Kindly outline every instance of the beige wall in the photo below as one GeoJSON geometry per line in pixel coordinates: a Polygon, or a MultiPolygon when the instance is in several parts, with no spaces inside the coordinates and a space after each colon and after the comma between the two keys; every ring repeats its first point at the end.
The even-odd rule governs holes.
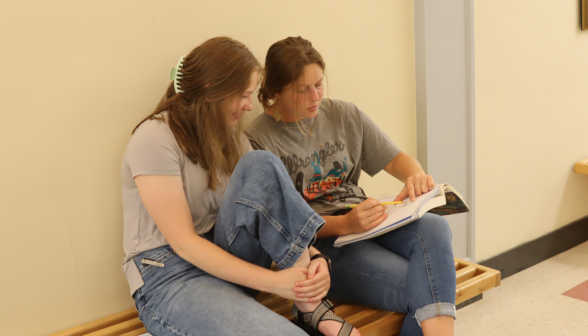
{"type": "Polygon", "coordinates": [[[588,215],[588,176],[573,173],[573,163],[588,157],[588,32],[579,30],[579,0],[496,0],[488,1],[475,1],[476,87],[476,195],[477,199],[476,230],[476,258],[483,260],[557,229],[573,221],[588,215]]]}
{"type": "MultiPolygon", "coordinates": [[[[134,125],[153,109],[168,83],[168,73],[179,57],[204,40],[217,35],[228,35],[246,43],[260,60],[271,43],[290,35],[301,35],[311,40],[327,61],[329,96],[354,102],[375,119],[396,142],[410,154],[416,155],[412,2],[403,0],[362,2],[329,0],[285,2],[279,1],[68,1],[1,1],[0,6],[0,95],[3,107],[0,128],[1,177],[0,212],[0,252],[3,256],[0,280],[0,335],[44,335],[133,307],[120,266],[123,255],[119,167],[124,149],[134,125]]],[[[386,176],[374,180],[363,178],[368,194],[382,193],[400,186],[386,176]]],[[[258,104],[248,120],[261,111],[258,104]]]]}
{"type": "MultiPolygon", "coordinates": [[[[121,157],[133,126],[153,108],[168,83],[167,74],[179,57],[207,38],[225,34],[245,42],[261,61],[270,43],[290,35],[301,35],[311,40],[327,60],[329,96],[357,103],[407,152],[416,156],[412,1],[375,1],[365,4],[355,1],[301,1],[291,5],[274,1],[243,2],[239,1],[165,1],[105,1],[88,4],[74,1],[5,1],[0,4],[0,95],[3,106],[0,140],[2,159],[0,183],[0,251],[4,257],[0,283],[0,335],[44,335],[132,307],[120,264],[123,255],[119,168],[121,157]]],[[[476,259],[483,260],[588,215],[588,177],[571,172],[574,161],[588,157],[588,104],[585,79],[588,75],[588,32],[578,31],[578,1],[545,0],[541,1],[476,1],[477,195],[476,259]]],[[[384,175],[374,179],[362,178],[362,185],[371,195],[398,189],[400,185],[384,175]]],[[[258,104],[247,120],[261,112],[258,104]]]]}

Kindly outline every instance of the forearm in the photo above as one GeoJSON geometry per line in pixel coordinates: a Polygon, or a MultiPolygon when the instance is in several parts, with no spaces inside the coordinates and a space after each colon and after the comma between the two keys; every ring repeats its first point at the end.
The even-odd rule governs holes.
{"type": "Polygon", "coordinates": [[[172,245],[172,246],[179,256],[206,272],[223,280],[265,292],[271,292],[271,278],[274,272],[250,263],[232,255],[216,245],[201,237],[195,233],[181,240],[182,241],[172,245]]]}
{"type": "Polygon", "coordinates": [[[326,222],[322,229],[317,233],[317,238],[325,238],[335,236],[339,236],[347,234],[352,233],[348,226],[347,219],[345,215],[339,216],[321,216],[326,222]]]}
{"type": "Polygon", "coordinates": [[[319,250],[311,246],[309,249],[310,258],[311,256],[312,258],[315,254],[319,254],[320,252],[319,250]]]}
{"type": "Polygon", "coordinates": [[[384,169],[388,173],[404,183],[411,176],[418,174],[426,174],[421,165],[418,161],[409,155],[401,151],[384,169]]]}

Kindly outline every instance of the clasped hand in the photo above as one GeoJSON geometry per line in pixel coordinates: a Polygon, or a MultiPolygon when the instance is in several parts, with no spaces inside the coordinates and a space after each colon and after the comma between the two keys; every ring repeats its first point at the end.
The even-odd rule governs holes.
{"type": "Polygon", "coordinates": [[[296,282],[293,291],[296,292],[296,301],[311,302],[319,301],[327,295],[331,282],[328,265],[326,260],[322,258],[318,258],[311,261],[308,268],[307,279],[305,280],[296,282]]]}
{"type": "Polygon", "coordinates": [[[302,302],[315,302],[319,301],[326,296],[331,284],[330,275],[327,262],[322,257],[311,261],[307,269],[296,267],[285,269],[275,273],[278,278],[276,283],[280,288],[274,293],[287,299],[302,302]],[[294,282],[294,287],[291,286],[294,282]]]}

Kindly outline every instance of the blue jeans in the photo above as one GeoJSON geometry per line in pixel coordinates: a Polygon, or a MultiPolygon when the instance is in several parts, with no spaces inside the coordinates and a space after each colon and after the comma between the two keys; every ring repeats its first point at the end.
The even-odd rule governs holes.
{"type": "MultiPolygon", "coordinates": [[[[305,336],[304,332],[292,323],[255,301],[255,291],[224,281],[205,272],[178,256],[169,245],[144,252],[133,258],[146,284],[134,293],[135,303],[141,320],[150,334],[157,336],[198,335],[267,335],[305,336]],[[164,267],[141,263],[141,259],[148,259],[162,263],[164,267]]],[[[324,224],[324,220],[310,208],[295,189],[281,161],[274,155],[265,151],[253,151],[242,157],[230,178],[213,232],[202,235],[230,253],[251,263],[269,268],[273,259],[281,269],[291,267],[300,257],[303,251],[314,242],[316,233],[324,224]]]]}
{"type": "Polygon", "coordinates": [[[447,221],[442,217],[426,213],[422,218],[395,230],[370,240],[357,242],[338,248],[333,247],[334,237],[317,240],[314,246],[322,253],[330,256],[332,260],[331,287],[327,297],[335,301],[355,303],[389,311],[408,313],[399,335],[404,336],[423,335],[420,322],[432,317],[443,315],[455,317],[456,276],[451,243],[452,235],[447,221]]]}

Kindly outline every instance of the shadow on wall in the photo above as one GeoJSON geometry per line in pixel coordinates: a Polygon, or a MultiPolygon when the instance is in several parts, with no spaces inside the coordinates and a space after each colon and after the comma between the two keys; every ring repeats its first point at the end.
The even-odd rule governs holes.
{"type": "Polygon", "coordinates": [[[553,204],[559,208],[555,222],[556,224],[560,226],[566,225],[579,219],[583,216],[578,217],[573,215],[580,209],[585,209],[588,205],[588,175],[575,172],[572,164],[569,170],[563,191],[563,193],[558,204],[553,204]],[[586,206],[581,206],[582,203],[586,206]]]}

